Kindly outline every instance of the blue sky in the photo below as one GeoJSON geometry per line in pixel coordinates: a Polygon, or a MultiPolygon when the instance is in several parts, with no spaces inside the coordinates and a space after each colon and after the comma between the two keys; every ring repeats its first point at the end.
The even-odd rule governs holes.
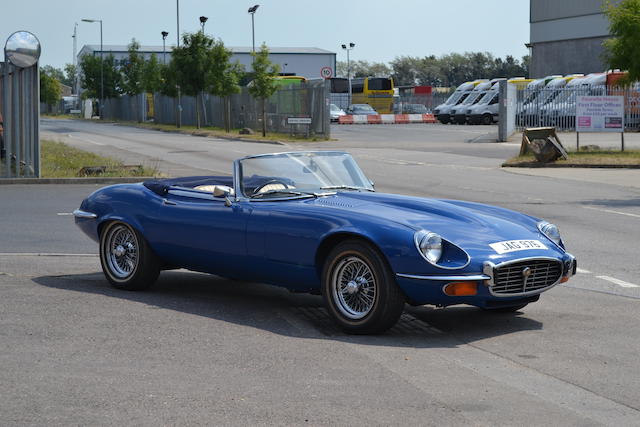
{"type": "MultiPolygon", "coordinates": [[[[347,59],[340,47],[342,43],[355,42],[357,47],[351,53],[351,59],[387,62],[401,55],[421,56],[470,51],[487,51],[502,57],[510,53],[518,58],[528,53],[523,43],[529,42],[529,0],[450,0],[446,1],[416,0],[383,1],[379,0],[295,0],[180,0],[180,32],[199,30],[199,15],[207,16],[206,33],[222,39],[228,46],[251,46],[251,21],[247,8],[259,2],[260,6],[255,16],[257,45],[264,41],[271,46],[317,47],[337,52],[339,61],[347,59]]],[[[176,43],[176,0],[5,0],[0,17],[0,44],[15,30],[29,30],[41,40],[43,48],[41,63],[60,67],[72,61],[72,36],[74,23],[78,22],[78,51],[85,44],[99,44],[99,24],[80,23],[82,18],[103,19],[104,44],[128,44],[133,36],[142,44],[162,45],[161,30],[169,31],[168,42],[176,43]]]]}

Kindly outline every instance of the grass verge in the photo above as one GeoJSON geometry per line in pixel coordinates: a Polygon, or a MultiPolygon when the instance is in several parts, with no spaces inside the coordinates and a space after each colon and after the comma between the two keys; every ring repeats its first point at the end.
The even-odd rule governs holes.
{"type": "Polygon", "coordinates": [[[326,141],[327,139],[323,137],[313,137],[307,138],[303,136],[293,135],[281,133],[268,133],[264,138],[259,131],[251,135],[243,135],[239,133],[241,129],[233,129],[229,132],[225,132],[224,128],[214,127],[202,127],[199,129],[195,126],[188,126],[184,125],[178,128],[174,125],[118,121],[115,123],[126,125],[168,132],[175,132],[199,136],[227,138],[231,138],[240,140],[244,139],[254,141],[277,142],[307,142],[326,141]]]}
{"type": "Polygon", "coordinates": [[[598,166],[605,167],[613,167],[640,166],[640,150],[628,150],[623,152],[610,150],[599,150],[593,151],[568,152],[569,156],[568,160],[561,159],[556,161],[544,164],[537,162],[533,154],[527,154],[523,156],[517,156],[510,159],[503,163],[502,166],[509,167],[517,166],[524,167],[543,167],[547,166],[556,167],[581,167],[579,166],[590,167],[598,166]]]}
{"type": "Polygon", "coordinates": [[[95,176],[102,177],[122,177],[155,176],[159,174],[155,168],[151,168],[140,165],[134,165],[128,166],[115,159],[98,155],[71,147],[64,143],[50,140],[41,140],[41,176],[44,178],[61,178],[95,176]],[[83,168],[86,172],[82,173],[83,168]]]}

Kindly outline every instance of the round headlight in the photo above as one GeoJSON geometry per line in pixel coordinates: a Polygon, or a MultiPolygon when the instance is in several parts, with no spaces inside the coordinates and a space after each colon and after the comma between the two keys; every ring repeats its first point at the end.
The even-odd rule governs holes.
{"type": "Polygon", "coordinates": [[[442,254],[442,238],[436,233],[421,230],[416,233],[415,238],[416,245],[422,256],[429,262],[434,264],[438,262],[442,254]]]}
{"type": "Polygon", "coordinates": [[[540,231],[551,240],[558,245],[562,244],[561,243],[561,238],[559,230],[557,226],[553,224],[546,222],[540,222],[539,227],[540,231]]]}

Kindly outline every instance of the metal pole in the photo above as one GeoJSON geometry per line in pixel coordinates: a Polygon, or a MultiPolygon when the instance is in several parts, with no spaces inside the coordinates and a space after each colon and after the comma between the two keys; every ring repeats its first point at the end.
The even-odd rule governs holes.
{"type": "Polygon", "coordinates": [[[621,132],[621,151],[624,152],[625,148],[624,132],[625,131],[621,132]]]}
{"type": "Polygon", "coordinates": [[[5,175],[7,178],[11,177],[11,150],[10,145],[12,140],[11,137],[11,110],[9,105],[11,98],[10,69],[11,66],[8,61],[2,64],[3,72],[3,89],[2,93],[3,99],[3,133],[4,137],[5,161],[5,175]]]}
{"type": "Polygon", "coordinates": [[[350,73],[350,58],[349,53],[350,49],[347,49],[347,55],[348,71],[347,69],[348,75],[348,79],[349,99],[349,105],[352,105],[352,87],[350,73]]]}
{"type": "MultiPolygon", "coordinates": [[[[181,109],[182,111],[181,102],[181,92],[180,87],[181,86],[177,85],[177,97],[176,120],[176,125],[179,129],[181,126],[181,109]]],[[[177,48],[181,47],[180,46],[180,41],[179,18],[179,0],[176,0],[176,11],[177,33],[177,48]]]]}
{"type": "Polygon", "coordinates": [[[77,77],[77,71],[76,73],[77,67],[77,29],[78,25],[76,21],[74,28],[73,41],[73,61],[72,61],[74,68],[74,72],[72,84],[72,92],[73,94],[77,94],[77,83],[76,85],[77,77]]]}
{"type": "Polygon", "coordinates": [[[39,61],[34,65],[33,72],[33,85],[34,89],[32,99],[32,101],[35,117],[33,124],[34,152],[34,171],[35,177],[40,178],[41,176],[41,168],[40,157],[41,149],[39,125],[40,123],[40,110],[39,106],[40,92],[39,67],[39,61]]]}
{"type": "Polygon", "coordinates": [[[165,37],[163,37],[163,64],[166,65],[166,44],[165,37]]]}
{"type": "Polygon", "coordinates": [[[579,152],[579,147],[580,146],[579,139],[579,132],[576,132],[576,151],[579,152]]]}
{"type": "Polygon", "coordinates": [[[101,56],[101,98],[100,102],[99,111],[100,119],[103,119],[103,114],[104,92],[104,60],[103,37],[103,31],[102,20],[99,20],[100,24],[100,34],[101,56]]]}
{"type": "Polygon", "coordinates": [[[255,13],[251,13],[252,21],[252,52],[255,53],[255,34],[254,21],[254,17],[255,13]]]}

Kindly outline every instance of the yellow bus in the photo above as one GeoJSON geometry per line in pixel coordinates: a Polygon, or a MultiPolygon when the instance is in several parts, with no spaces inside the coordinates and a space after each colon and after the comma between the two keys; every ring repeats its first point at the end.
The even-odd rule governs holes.
{"type": "Polygon", "coordinates": [[[379,113],[384,114],[392,113],[393,105],[394,86],[392,78],[365,77],[367,78],[356,78],[351,80],[352,94],[352,104],[368,104],[379,113]]]}

